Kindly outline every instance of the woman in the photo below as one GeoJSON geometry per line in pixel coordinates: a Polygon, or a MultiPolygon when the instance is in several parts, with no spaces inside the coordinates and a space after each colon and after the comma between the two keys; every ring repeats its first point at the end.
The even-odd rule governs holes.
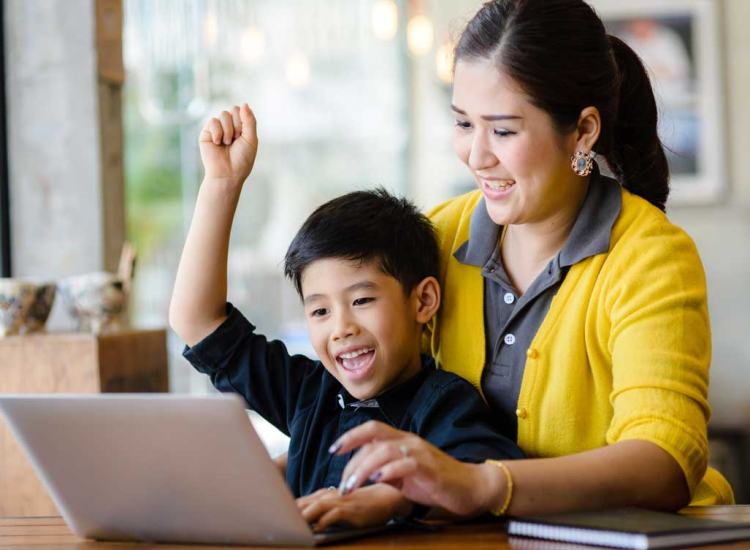
{"type": "Polygon", "coordinates": [[[478,386],[506,429],[531,459],[475,465],[456,462],[418,438],[372,422],[343,435],[339,454],[362,446],[346,468],[342,482],[352,490],[368,479],[395,485],[412,501],[462,515],[485,513],[522,515],[631,505],[672,511],[689,504],[732,503],[732,490],[719,473],[707,468],[708,373],[711,345],[704,272],[692,240],[664,216],[670,172],[657,132],[657,109],[647,73],[636,54],[622,41],[607,34],[600,19],[583,0],[496,0],[485,4],[468,24],[455,50],[453,109],[456,119],[454,147],[481,189],[440,205],[431,215],[441,235],[444,303],[426,337],[427,347],[440,363],[478,386]],[[593,156],[603,157],[617,181],[600,175],[593,156]]]}

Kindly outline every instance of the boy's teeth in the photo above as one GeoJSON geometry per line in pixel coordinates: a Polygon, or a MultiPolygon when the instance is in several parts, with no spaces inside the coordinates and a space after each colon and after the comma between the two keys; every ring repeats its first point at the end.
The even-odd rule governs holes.
{"type": "Polygon", "coordinates": [[[370,363],[372,357],[370,354],[375,350],[367,349],[359,352],[343,354],[340,357],[342,366],[346,369],[352,371],[356,371],[362,368],[366,365],[370,363]],[[367,358],[363,356],[367,354],[367,358]]]}
{"type": "Polygon", "coordinates": [[[372,350],[368,349],[362,349],[357,351],[348,353],[341,354],[340,357],[343,359],[352,359],[358,357],[358,356],[368,352],[372,350]]]}

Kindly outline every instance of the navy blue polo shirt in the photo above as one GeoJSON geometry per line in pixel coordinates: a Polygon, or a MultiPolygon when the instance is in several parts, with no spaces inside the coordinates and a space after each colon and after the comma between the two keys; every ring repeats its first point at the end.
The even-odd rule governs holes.
{"type": "Polygon", "coordinates": [[[183,354],[198,371],[209,375],[214,386],[222,392],[233,392],[241,395],[249,406],[290,438],[286,475],[288,485],[297,498],[320,489],[339,485],[343,471],[353,452],[339,456],[331,456],[327,450],[343,433],[369,420],[378,420],[398,429],[415,433],[457,459],[468,462],[481,462],[487,459],[523,458],[521,450],[495,428],[488,406],[473,386],[455,374],[436,370],[434,362],[429,356],[422,356],[423,368],[417,375],[371,399],[361,401],[354,399],[320,362],[301,355],[290,355],[282,341],[270,341],[255,332],[255,328],[232,304],[227,304],[227,319],[211,334],[191,348],[186,346],[183,354]]]}

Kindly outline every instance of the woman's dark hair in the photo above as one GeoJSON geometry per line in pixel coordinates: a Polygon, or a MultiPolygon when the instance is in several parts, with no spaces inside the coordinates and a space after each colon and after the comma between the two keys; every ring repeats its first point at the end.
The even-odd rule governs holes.
{"type": "Polygon", "coordinates": [[[285,256],[284,273],[293,283],[299,295],[303,298],[301,283],[304,269],[317,260],[333,258],[365,264],[374,261],[383,272],[399,281],[407,295],[426,277],[438,278],[439,254],[435,231],[429,219],[419,211],[415,205],[406,199],[395,197],[382,188],[372,190],[351,192],[327,202],[314,211],[303,224],[294,238],[285,256]]]}
{"type": "Polygon", "coordinates": [[[610,170],[625,188],[664,210],[669,191],[669,168],[662,144],[657,134],[657,107],[648,75],[639,57],[629,46],[616,37],[608,35],[601,20],[591,7],[582,0],[494,0],[486,3],[467,25],[457,45],[454,60],[488,59],[493,61],[496,67],[517,82],[535,105],[549,114],[558,132],[565,135],[575,129],[581,111],[588,106],[596,107],[601,114],[602,126],[594,151],[605,158],[610,170]]]}

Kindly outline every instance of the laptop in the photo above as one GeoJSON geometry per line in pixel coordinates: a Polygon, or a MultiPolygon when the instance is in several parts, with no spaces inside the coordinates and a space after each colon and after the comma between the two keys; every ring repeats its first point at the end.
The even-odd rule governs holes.
{"type": "Polygon", "coordinates": [[[0,396],[0,411],[68,526],[79,538],[104,540],[245,545],[312,546],[360,536],[390,528],[350,529],[315,535],[302,517],[284,479],[253,428],[241,398],[234,395],[189,396],[166,394],[55,395],[5,395],[0,396]]]}

